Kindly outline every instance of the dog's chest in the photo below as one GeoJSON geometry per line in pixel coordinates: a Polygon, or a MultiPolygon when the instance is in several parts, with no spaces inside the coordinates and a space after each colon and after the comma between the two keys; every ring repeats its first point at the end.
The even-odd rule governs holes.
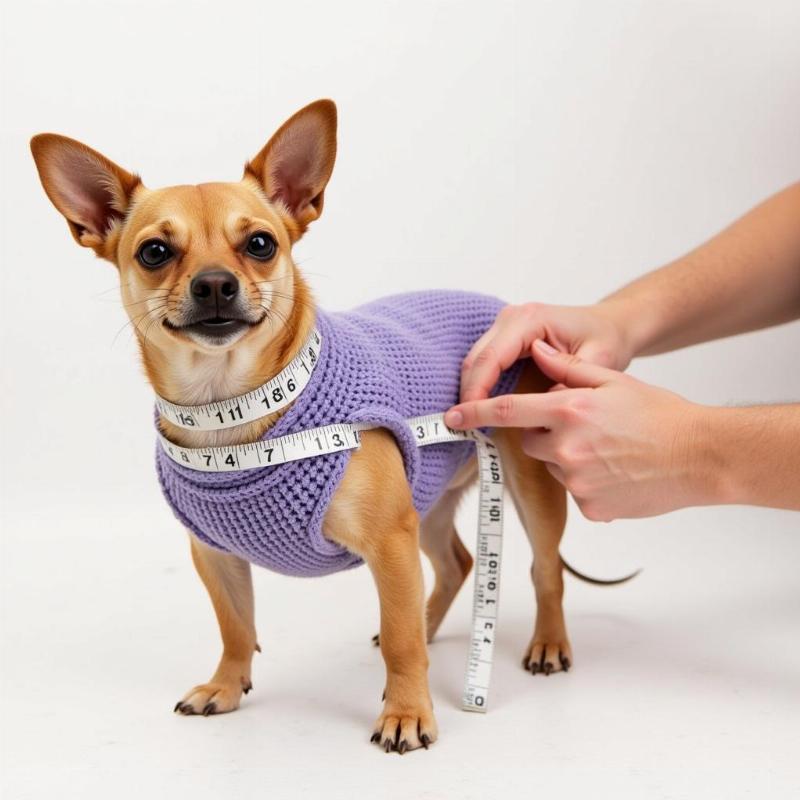
{"type": "MultiPolygon", "coordinates": [[[[405,420],[410,417],[444,410],[457,401],[461,362],[475,340],[490,326],[502,305],[497,299],[463,293],[429,292],[388,298],[344,314],[318,312],[317,325],[323,338],[319,362],[300,398],[267,434],[274,437],[337,422],[363,422],[389,429],[400,445],[416,509],[423,517],[474,449],[470,442],[435,445],[419,450],[405,420]]],[[[194,534],[207,543],[278,572],[295,575],[321,575],[355,566],[361,560],[322,535],[322,520],[349,458],[350,452],[330,454],[263,469],[233,473],[201,473],[179,466],[159,452],[158,467],[162,488],[175,513],[194,534]]],[[[503,376],[497,389],[510,392],[516,381],[516,370],[503,376]]]]}

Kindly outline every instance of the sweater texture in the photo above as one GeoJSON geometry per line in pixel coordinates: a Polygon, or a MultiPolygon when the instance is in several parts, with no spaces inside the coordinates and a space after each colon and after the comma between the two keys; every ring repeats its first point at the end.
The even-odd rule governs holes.
{"type": "MultiPolygon", "coordinates": [[[[428,291],[390,296],[347,312],[329,313],[317,309],[316,325],[322,336],[321,354],[308,384],[290,408],[265,435],[265,440],[333,423],[364,423],[385,428],[393,434],[401,451],[416,510],[422,518],[444,491],[455,474],[474,452],[475,444],[470,440],[417,447],[406,418],[444,411],[458,401],[461,363],[475,341],[490,327],[504,303],[496,298],[466,292],[428,291]]],[[[156,464],[162,491],[178,519],[205,544],[280,573],[298,576],[320,576],[360,565],[360,557],[324,537],[322,520],[353,451],[338,452],[274,466],[236,472],[209,473],[193,470],[173,462],[157,444],[156,464]]],[[[518,382],[519,363],[502,375],[492,394],[510,393],[518,382]]]]}

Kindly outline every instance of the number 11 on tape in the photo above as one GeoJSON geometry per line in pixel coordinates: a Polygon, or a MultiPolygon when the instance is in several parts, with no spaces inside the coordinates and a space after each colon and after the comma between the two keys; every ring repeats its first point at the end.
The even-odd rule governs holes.
{"type": "Polygon", "coordinates": [[[491,441],[481,435],[477,441],[480,476],[479,493],[480,497],[471,637],[467,663],[465,685],[462,706],[466,711],[486,712],[491,674],[498,610],[503,521],[503,475],[498,451],[491,441]]]}

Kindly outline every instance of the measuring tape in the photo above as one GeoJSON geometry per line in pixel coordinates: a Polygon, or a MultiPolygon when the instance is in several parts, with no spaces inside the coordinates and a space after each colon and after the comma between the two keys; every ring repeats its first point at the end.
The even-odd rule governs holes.
{"type": "MultiPolygon", "coordinates": [[[[479,508],[471,634],[461,708],[471,711],[486,712],[498,612],[503,522],[503,473],[498,451],[490,439],[478,431],[456,431],[445,426],[443,413],[406,419],[418,447],[466,440],[475,441],[479,466],[479,508]]],[[[194,448],[180,447],[159,433],[160,443],[167,456],[184,467],[205,472],[228,472],[268,467],[303,459],[360,448],[360,432],[375,427],[371,425],[342,423],[308,429],[300,432],[244,444],[194,448]]],[[[215,430],[236,426],[264,416],[287,405],[308,382],[319,355],[322,337],[314,330],[300,353],[281,373],[263,386],[245,395],[202,406],[179,406],[157,397],[157,408],[174,424],[194,430],[215,430]]]]}
{"type": "Polygon", "coordinates": [[[318,361],[322,339],[320,333],[314,329],[295,358],[275,377],[248,393],[229,399],[198,406],[176,405],[156,394],[156,408],[162,417],[177,426],[193,430],[206,431],[225,429],[256,420],[284,408],[294,401],[306,386],[318,361]]]}

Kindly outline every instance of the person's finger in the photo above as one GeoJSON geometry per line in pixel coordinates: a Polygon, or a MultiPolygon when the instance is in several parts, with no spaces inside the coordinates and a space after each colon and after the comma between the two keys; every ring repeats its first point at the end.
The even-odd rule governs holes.
{"type": "Polygon", "coordinates": [[[575,388],[585,387],[596,388],[613,379],[621,377],[622,374],[610,369],[585,362],[575,355],[560,352],[541,339],[537,339],[534,343],[533,350],[534,359],[541,370],[551,379],[568,387],[575,388]]]}
{"type": "Polygon", "coordinates": [[[474,366],[474,362],[478,355],[503,327],[500,321],[496,320],[494,324],[488,329],[474,342],[467,355],[462,363],[461,374],[462,382],[474,366]]]}
{"type": "Polygon", "coordinates": [[[503,395],[492,398],[458,404],[445,413],[445,423],[450,427],[456,429],[467,429],[485,427],[551,427],[555,420],[554,409],[564,403],[563,393],[547,394],[549,393],[535,394],[503,395]]]}
{"type": "Polygon", "coordinates": [[[522,357],[529,356],[533,339],[540,333],[531,329],[530,319],[516,317],[505,321],[500,317],[491,328],[479,338],[465,358],[461,375],[461,401],[480,400],[487,397],[499,378],[502,371],[509,368],[522,357]]]}
{"type": "MultiPolygon", "coordinates": [[[[462,402],[473,400],[481,400],[487,398],[499,378],[502,371],[502,354],[498,352],[494,345],[492,337],[487,337],[483,342],[479,340],[468,355],[462,365],[460,388],[460,398],[462,402]]],[[[510,349],[512,353],[517,349],[516,344],[512,344],[510,349]]],[[[504,350],[508,347],[506,338],[499,340],[505,342],[504,350]]],[[[515,361],[518,356],[513,357],[515,361]]]]}

